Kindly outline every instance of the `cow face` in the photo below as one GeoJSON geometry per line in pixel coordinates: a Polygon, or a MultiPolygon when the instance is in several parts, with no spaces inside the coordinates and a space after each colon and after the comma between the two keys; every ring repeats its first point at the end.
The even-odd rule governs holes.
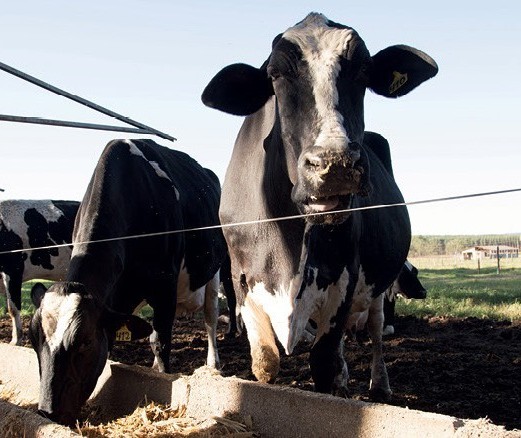
{"type": "Polygon", "coordinates": [[[354,194],[367,194],[369,187],[369,169],[363,148],[364,116],[363,102],[366,88],[370,88],[375,92],[387,97],[397,97],[405,94],[437,73],[437,65],[427,54],[407,46],[392,46],[371,57],[362,39],[352,28],[332,22],[321,14],[311,13],[301,22],[275,38],[270,56],[260,69],[242,64],[228,66],[216,75],[203,92],[202,99],[206,105],[237,115],[248,115],[258,111],[274,94],[276,105],[276,118],[273,129],[278,131],[275,137],[282,140],[288,176],[293,186],[291,198],[302,213],[323,213],[317,216],[308,216],[307,220],[313,223],[336,223],[344,221],[348,215],[326,213],[347,208],[354,194]]]}
{"type": "Polygon", "coordinates": [[[418,269],[408,261],[406,261],[403,266],[396,281],[393,285],[393,292],[400,293],[407,298],[423,299],[427,297],[427,292],[421,283],[418,278],[418,269]]]}
{"type": "Polygon", "coordinates": [[[109,310],[87,292],[81,283],[54,283],[47,291],[39,284],[34,287],[32,293],[33,302],[37,308],[30,325],[29,336],[38,357],[40,376],[40,386],[39,411],[43,416],[60,423],[70,425],[74,423],[82,406],[94,389],[97,380],[103,369],[108,355],[109,345],[117,328],[126,325],[135,338],[148,336],[152,330],[146,322],[134,316],[118,314],[109,310]]]}

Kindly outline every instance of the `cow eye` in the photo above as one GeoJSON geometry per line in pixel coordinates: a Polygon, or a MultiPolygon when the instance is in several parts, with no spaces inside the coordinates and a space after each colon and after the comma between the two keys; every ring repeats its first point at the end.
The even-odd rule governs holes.
{"type": "Polygon", "coordinates": [[[368,63],[362,63],[360,66],[357,77],[358,80],[364,82],[369,82],[370,72],[371,65],[368,63]]]}
{"type": "Polygon", "coordinates": [[[79,346],[79,352],[83,352],[87,351],[91,348],[92,342],[91,340],[85,340],[81,342],[79,346]]]}

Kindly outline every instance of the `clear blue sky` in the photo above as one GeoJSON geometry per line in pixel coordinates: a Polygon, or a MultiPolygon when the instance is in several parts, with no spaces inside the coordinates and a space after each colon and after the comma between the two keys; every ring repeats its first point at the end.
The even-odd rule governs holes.
{"type": "MultiPolygon", "coordinates": [[[[179,138],[175,143],[157,139],[161,143],[188,153],[223,177],[241,119],[206,108],[200,101],[200,94],[213,75],[224,66],[239,61],[259,66],[269,53],[273,37],[299,21],[310,11],[322,12],[330,19],[356,28],[373,54],[389,45],[405,43],[425,51],[437,61],[440,74],[400,100],[386,100],[369,92],[366,99],[366,129],[379,132],[390,140],[396,177],[407,201],[521,187],[521,50],[521,4],[517,0],[486,2],[444,0],[427,3],[407,0],[391,1],[223,1],[130,0],[75,2],[69,0],[5,2],[0,17],[0,61],[66,90],[179,138]]],[[[81,199],[102,149],[108,141],[128,134],[0,122],[0,187],[5,189],[0,198],[53,199],[81,199]]],[[[489,234],[521,231],[521,193],[409,207],[414,234],[489,234]]],[[[0,71],[0,113],[110,124],[118,122],[0,71]]]]}

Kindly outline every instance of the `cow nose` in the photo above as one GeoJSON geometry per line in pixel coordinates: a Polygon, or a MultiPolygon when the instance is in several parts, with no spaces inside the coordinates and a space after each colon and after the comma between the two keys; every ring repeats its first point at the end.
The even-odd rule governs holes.
{"type": "Polygon", "coordinates": [[[310,150],[303,155],[302,164],[306,170],[320,175],[328,173],[331,167],[351,168],[360,158],[360,145],[357,143],[349,143],[347,147],[338,148],[322,147],[316,147],[310,150]]]}

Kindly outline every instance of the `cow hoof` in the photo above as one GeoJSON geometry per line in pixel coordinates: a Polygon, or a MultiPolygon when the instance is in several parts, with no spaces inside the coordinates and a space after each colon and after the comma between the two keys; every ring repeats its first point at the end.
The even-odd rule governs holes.
{"type": "Polygon", "coordinates": [[[383,330],[382,335],[385,336],[393,335],[395,333],[394,326],[390,325],[387,325],[383,330]]]}
{"type": "Polygon", "coordinates": [[[261,348],[257,355],[252,350],[252,371],[257,380],[264,383],[273,383],[278,374],[280,366],[280,357],[268,348],[261,348]]]}
{"type": "Polygon", "coordinates": [[[389,403],[391,400],[392,391],[387,391],[381,388],[374,388],[369,390],[369,397],[371,401],[379,403],[389,403]]]}

